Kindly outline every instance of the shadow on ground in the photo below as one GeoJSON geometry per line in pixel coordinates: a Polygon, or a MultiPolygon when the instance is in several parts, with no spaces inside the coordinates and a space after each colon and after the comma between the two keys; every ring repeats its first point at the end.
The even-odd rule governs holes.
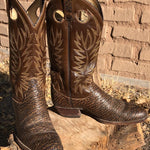
{"type": "Polygon", "coordinates": [[[1,72],[0,73],[0,146],[7,146],[8,144],[8,138],[10,134],[14,131],[14,114],[12,106],[11,97],[11,88],[9,80],[9,76],[8,75],[1,72]]]}

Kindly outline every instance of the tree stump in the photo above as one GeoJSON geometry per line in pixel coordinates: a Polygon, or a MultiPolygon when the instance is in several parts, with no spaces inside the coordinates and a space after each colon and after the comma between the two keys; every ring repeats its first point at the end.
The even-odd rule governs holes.
{"type": "MultiPolygon", "coordinates": [[[[49,114],[51,118],[53,125],[60,137],[64,148],[64,150],[135,150],[145,144],[140,124],[129,125],[127,126],[123,126],[105,125],[98,122],[92,118],[83,114],[82,114],[80,118],[66,118],[59,115],[49,110],[49,114]]],[[[14,141],[12,134],[9,139],[10,146],[8,147],[1,148],[1,150],[20,150],[20,149],[14,141]]]]}

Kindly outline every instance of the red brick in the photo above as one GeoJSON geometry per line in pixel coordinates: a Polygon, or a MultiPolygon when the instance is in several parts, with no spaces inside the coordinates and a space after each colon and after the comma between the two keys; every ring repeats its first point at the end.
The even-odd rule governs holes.
{"type": "Polygon", "coordinates": [[[143,63],[142,61],[138,63],[139,68],[140,72],[138,72],[144,74],[147,75],[145,74],[150,74],[150,63],[144,62],[143,63]]]}
{"type": "Polygon", "coordinates": [[[0,22],[8,23],[8,17],[6,11],[0,10],[0,22]]]}
{"type": "Polygon", "coordinates": [[[112,70],[117,71],[127,72],[141,74],[146,74],[144,75],[149,74],[150,74],[150,63],[143,62],[141,61],[137,63],[139,64],[136,64],[133,62],[129,60],[127,60],[115,58],[114,62],[113,60],[112,70]]]}
{"type": "Polygon", "coordinates": [[[105,54],[113,54],[115,56],[122,57],[131,58],[132,52],[133,49],[131,44],[117,43],[109,42],[105,42],[104,45],[103,44],[100,48],[100,53],[105,54]]]}
{"type": "Polygon", "coordinates": [[[136,64],[132,62],[129,60],[127,60],[115,58],[114,62],[113,60],[112,70],[117,71],[128,72],[135,73],[139,73],[139,71],[136,64]]]}
{"type": "Polygon", "coordinates": [[[135,2],[143,4],[150,4],[150,0],[114,0],[114,2],[135,2]]]}
{"type": "Polygon", "coordinates": [[[116,56],[130,58],[132,54],[132,45],[128,44],[122,44],[116,43],[118,44],[114,44],[114,48],[113,55],[116,56]]]}
{"type": "Polygon", "coordinates": [[[100,71],[102,71],[106,70],[107,66],[106,63],[106,59],[103,55],[99,55],[98,57],[98,61],[97,66],[98,67],[100,71]]]}
{"type": "Polygon", "coordinates": [[[138,29],[127,27],[119,26],[115,26],[113,32],[113,37],[120,38],[118,37],[123,37],[128,39],[131,40],[146,42],[150,42],[150,30],[146,29],[144,30],[138,29]]]}
{"type": "Polygon", "coordinates": [[[97,66],[99,71],[100,69],[100,72],[104,72],[106,70],[110,70],[111,65],[112,61],[112,56],[110,55],[104,55],[106,54],[103,55],[99,54],[98,57],[98,61],[97,66]]]}
{"type": "Polygon", "coordinates": [[[143,48],[140,54],[140,60],[143,60],[150,61],[150,47],[146,47],[148,48],[143,48]]]}
{"type": "Polygon", "coordinates": [[[145,10],[143,13],[141,21],[141,23],[146,23],[150,24],[150,10],[145,10]]]}
{"type": "Polygon", "coordinates": [[[4,35],[8,35],[8,25],[4,24],[0,24],[0,34],[4,35]]]}
{"type": "Polygon", "coordinates": [[[0,36],[1,42],[1,46],[5,47],[9,47],[9,38],[4,36],[0,36]]]}
{"type": "Polygon", "coordinates": [[[0,9],[6,10],[6,0],[0,0],[0,9]]]}
{"type": "Polygon", "coordinates": [[[104,17],[104,20],[109,21],[122,21],[126,22],[128,21],[132,21],[134,20],[134,16],[135,12],[134,8],[128,7],[130,8],[126,8],[114,7],[102,6],[103,13],[104,17]]]}
{"type": "Polygon", "coordinates": [[[99,53],[102,54],[112,54],[114,50],[114,43],[112,42],[105,42],[105,43],[100,45],[100,48],[99,53]]]}

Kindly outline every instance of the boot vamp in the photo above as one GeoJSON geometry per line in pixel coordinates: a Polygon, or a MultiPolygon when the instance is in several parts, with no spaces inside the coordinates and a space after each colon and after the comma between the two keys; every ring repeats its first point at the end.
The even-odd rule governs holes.
{"type": "Polygon", "coordinates": [[[39,90],[34,90],[36,89],[32,87],[27,93],[25,98],[22,103],[18,103],[14,98],[13,104],[15,113],[16,123],[16,135],[23,144],[32,150],[55,150],[56,148],[58,149],[56,150],[60,150],[63,148],[58,148],[56,147],[62,147],[59,137],[54,129],[51,121],[49,117],[47,108],[46,103],[43,92],[38,89],[39,90]]]}
{"type": "MultiPolygon", "coordinates": [[[[32,109],[28,109],[27,105],[24,104],[24,111],[22,106],[20,112],[19,109],[15,109],[16,113],[16,114],[20,114],[16,116],[16,135],[19,139],[24,145],[32,150],[62,150],[62,147],[60,139],[53,127],[52,124],[52,123],[48,115],[47,111],[45,107],[41,108],[40,113],[38,110],[34,110],[34,106],[32,109]],[[28,111],[25,115],[24,113],[27,108],[28,111]]],[[[18,108],[19,107],[17,103],[17,107],[14,108],[18,108]]]]}

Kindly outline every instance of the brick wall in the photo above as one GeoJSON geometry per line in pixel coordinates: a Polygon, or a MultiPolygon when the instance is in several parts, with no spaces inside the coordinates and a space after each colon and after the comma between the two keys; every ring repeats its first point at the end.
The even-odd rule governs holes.
{"type": "Polygon", "coordinates": [[[102,73],[121,76],[145,80],[150,80],[150,0],[98,0],[101,4],[104,16],[104,27],[101,45],[100,48],[98,65],[100,73],[102,73]]]}
{"type": "Polygon", "coordinates": [[[0,53],[4,54],[8,54],[9,41],[8,38],[8,20],[6,10],[6,5],[5,0],[0,0],[0,53]]]}
{"type": "MultiPolygon", "coordinates": [[[[146,80],[150,80],[150,0],[99,0],[100,4],[101,4],[104,16],[104,25],[102,39],[99,53],[98,64],[98,68],[100,73],[115,75],[133,78],[146,80]]],[[[0,54],[5,55],[9,55],[9,49],[8,28],[8,20],[6,12],[6,5],[5,0],[0,0],[0,54]]],[[[27,8],[30,4],[32,0],[20,0],[24,7],[27,8]]]]}

